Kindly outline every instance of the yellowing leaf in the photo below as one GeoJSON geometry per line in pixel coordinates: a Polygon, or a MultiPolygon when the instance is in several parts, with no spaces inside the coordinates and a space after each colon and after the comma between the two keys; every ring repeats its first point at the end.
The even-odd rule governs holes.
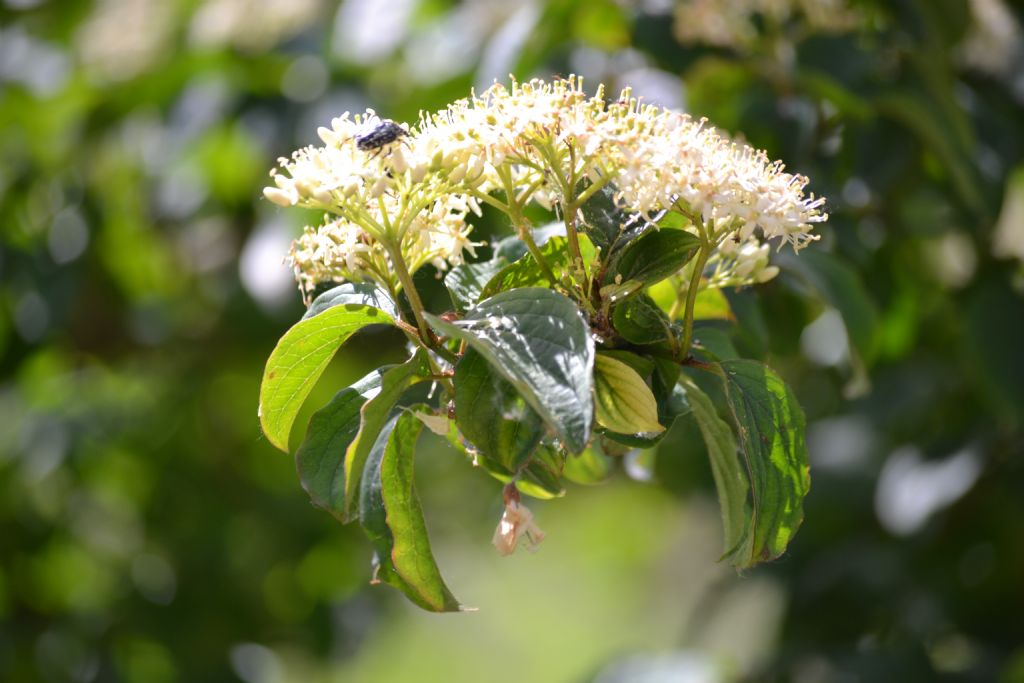
{"type": "Polygon", "coordinates": [[[595,360],[594,386],[595,390],[595,418],[600,425],[612,431],[625,434],[648,433],[658,433],[664,431],[664,427],[658,422],[657,404],[653,394],[639,374],[625,363],[600,353],[595,360]]]}

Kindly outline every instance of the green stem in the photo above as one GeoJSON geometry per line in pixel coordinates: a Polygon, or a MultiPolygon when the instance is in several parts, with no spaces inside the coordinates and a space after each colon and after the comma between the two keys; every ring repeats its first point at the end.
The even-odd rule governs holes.
{"type": "Polygon", "coordinates": [[[686,304],[684,314],[684,334],[683,343],[680,350],[684,354],[689,355],[693,337],[693,320],[695,303],[704,269],[712,250],[712,244],[708,237],[703,223],[696,223],[700,234],[701,243],[687,289],[686,304]]]}
{"type": "Polygon", "coordinates": [[[391,258],[393,266],[411,307],[422,341],[430,348],[435,348],[437,344],[423,315],[423,305],[401,253],[399,248],[389,245],[385,245],[391,258]]]}

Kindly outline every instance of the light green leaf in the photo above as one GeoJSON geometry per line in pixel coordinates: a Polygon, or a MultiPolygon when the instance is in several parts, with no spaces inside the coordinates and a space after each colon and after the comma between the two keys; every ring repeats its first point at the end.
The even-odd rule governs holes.
{"type": "MultiPolygon", "coordinates": [[[[634,434],[627,434],[605,431],[604,436],[614,442],[635,448],[650,449],[664,438],[668,430],[679,416],[686,414],[690,409],[686,397],[686,393],[677,383],[681,369],[678,364],[668,359],[656,358],[650,361],[654,367],[651,375],[652,391],[657,402],[657,422],[664,427],[665,431],[656,433],[634,434]]],[[[608,355],[624,362],[636,370],[637,366],[619,356],[617,352],[602,351],[602,355],[608,355]]]]}
{"type": "Polygon", "coordinates": [[[748,554],[731,556],[735,565],[748,566],[776,558],[782,554],[803,520],[802,502],[810,487],[808,456],[804,439],[805,423],[804,414],[791,390],[773,370],[758,362],[740,359],[726,361],[713,366],[724,380],[727,400],[738,429],[740,447],[751,488],[753,535],[748,554]]]}
{"type": "Polygon", "coordinates": [[[728,424],[718,416],[712,401],[693,381],[684,375],[681,379],[694,418],[705,442],[718,495],[722,518],[726,549],[723,556],[739,567],[748,566],[751,553],[753,519],[748,499],[750,489],[747,476],[742,466],[733,432],[728,424]]]}
{"type": "Polygon", "coordinates": [[[433,556],[419,501],[415,491],[413,469],[416,445],[423,424],[411,412],[399,411],[391,416],[382,426],[366,459],[359,490],[358,507],[361,524],[375,546],[377,564],[376,579],[399,588],[414,602],[425,609],[437,612],[458,611],[462,608],[444,583],[433,556]]]}
{"type": "Polygon", "coordinates": [[[487,359],[495,370],[508,380],[530,405],[555,431],[566,448],[577,454],[588,443],[593,423],[593,381],[594,345],[588,325],[577,306],[568,298],[551,290],[540,288],[523,288],[500,293],[483,301],[471,310],[464,319],[450,323],[434,315],[425,314],[431,325],[442,334],[465,341],[487,359]]]}
{"type": "Polygon", "coordinates": [[[470,347],[456,366],[454,377],[456,422],[463,435],[480,451],[480,455],[498,465],[509,475],[516,473],[539,444],[546,430],[543,420],[526,402],[510,383],[497,373],[480,353],[470,347]]]}
{"type": "Polygon", "coordinates": [[[379,290],[366,285],[345,284],[331,290],[314,301],[305,318],[289,329],[279,341],[267,362],[260,391],[259,414],[262,427],[269,441],[278,448],[287,452],[291,428],[303,403],[340,346],[357,331],[371,324],[394,324],[397,314],[394,304],[379,290]]]}
{"type": "Polygon", "coordinates": [[[639,374],[628,365],[611,357],[599,353],[596,357],[594,370],[595,402],[595,416],[598,423],[614,432],[626,434],[649,433],[660,433],[665,429],[657,420],[658,407],[654,395],[639,374]]]}
{"type": "Polygon", "coordinates": [[[577,484],[586,485],[592,485],[600,483],[606,480],[612,468],[612,459],[601,450],[595,441],[579,455],[568,457],[565,462],[564,473],[565,478],[577,484]]]}
{"type": "Polygon", "coordinates": [[[406,363],[394,367],[383,373],[380,380],[380,389],[376,395],[364,403],[360,411],[360,425],[358,431],[347,447],[344,459],[344,500],[340,512],[340,518],[345,522],[351,521],[357,512],[360,477],[366,462],[377,438],[403,393],[412,385],[424,379],[431,372],[424,352],[419,351],[406,363]]]}

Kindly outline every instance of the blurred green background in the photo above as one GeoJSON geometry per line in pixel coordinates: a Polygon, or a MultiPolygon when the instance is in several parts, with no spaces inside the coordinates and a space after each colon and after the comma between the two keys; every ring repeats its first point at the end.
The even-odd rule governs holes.
{"type": "MultiPolygon", "coordinates": [[[[797,1],[427,0],[3,0],[0,23],[0,681],[165,682],[416,681],[689,682],[1024,681],[1024,9],[994,0],[797,1]],[[771,362],[794,387],[808,414],[813,483],[802,528],[786,557],[741,576],[716,562],[722,543],[710,472],[694,425],[682,418],[659,452],[631,455],[602,486],[570,488],[564,499],[531,505],[548,537],[538,553],[499,558],[488,541],[501,511],[500,486],[437,441],[423,443],[417,479],[439,561],[453,589],[476,613],[440,616],[422,613],[393,590],[369,586],[371,549],[357,529],[342,527],[309,504],[289,459],[262,439],[256,417],[258,383],[266,356],[303,308],[282,258],[305,217],[260,199],[268,169],[343,111],[373,107],[385,117],[407,121],[511,73],[521,78],[576,74],[703,117],[808,175],[832,215],[819,241],[797,258],[779,253],[783,276],[756,291],[728,293],[737,321],[705,325],[699,333],[771,362]]],[[[371,331],[350,342],[312,398],[321,402],[373,364],[402,354],[399,337],[371,331]]],[[[482,220],[480,237],[504,235],[507,226],[482,220]]]]}

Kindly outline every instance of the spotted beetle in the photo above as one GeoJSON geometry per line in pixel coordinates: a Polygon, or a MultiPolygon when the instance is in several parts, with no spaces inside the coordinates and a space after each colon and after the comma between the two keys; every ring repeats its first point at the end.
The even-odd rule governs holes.
{"type": "Polygon", "coordinates": [[[371,130],[355,138],[356,146],[359,150],[367,152],[375,150],[379,150],[385,146],[394,142],[403,136],[410,135],[407,131],[398,124],[390,120],[383,120],[371,130]]]}

